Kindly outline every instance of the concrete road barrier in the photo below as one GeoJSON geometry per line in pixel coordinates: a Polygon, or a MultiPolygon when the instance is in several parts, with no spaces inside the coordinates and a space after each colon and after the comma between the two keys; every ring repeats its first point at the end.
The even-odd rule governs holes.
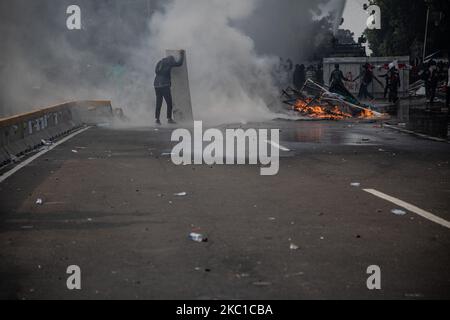
{"type": "Polygon", "coordinates": [[[0,118],[0,166],[10,163],[14,159],[43,145],[45,141],[52,141],[59,137],[72,131],[86,124],[96,124],[111,120],[113,113],[111,101],[103,100],[98,100],[94,101],[73,101],[6,118],[0,118]]]}

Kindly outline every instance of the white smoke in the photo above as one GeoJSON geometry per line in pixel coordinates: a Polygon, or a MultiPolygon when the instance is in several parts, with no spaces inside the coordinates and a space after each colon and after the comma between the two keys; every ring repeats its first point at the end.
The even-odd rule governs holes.
{"type": "Polygon", "coordinates": [[[130,1],[90,0],[78,0],[82,13],[83,31],[70,31],[65,28],[66,8],[73,2],[69,0],[31,2],[27,0],[0,0],[0,27],[4,46],[0,52],[0,117],[31,110],[35,107],[58,104],[68,100],[111,99],[114,107],[123,108],[134,126],[148,125],[153,122],[155,103],[153,84],[155,63],[164,56],[166,49],[186,49],[195,119],[218,123],[245,122],[269,119],[275,116],[271,111],[280,107],[279,88],[285,86],[291,78],[279,72],[280,57],[300,63],[315,51],[314,42],[320,29],[311,19],[321,4],[344,1],[338,0],[137,0],[130,1]]]}
{"type": "MultiPolygon", "coordinates": [[[[230,26],[230,21],[247,18],[256,7],[258,0],[248,0],[244,1],[236,0],[176,0],[166,5],[165,10],[153,14],[150,24],[151,35],[149,39],[150,55],[153,59],[152,65],[160,58],[164,56],[165,49],[185,49],[187,53],[191,92],[195,119],[216,123],[243,122],[265,120],[275,117],[266,106],[271,97],[277,97],[277,90],[272,82],[272,72],[279,59],[265,56],[258,56],[255,52],[253,40],[234,27],[230,26]]],[[[153,70],[153,65],[147,67],[153,70]]]]}

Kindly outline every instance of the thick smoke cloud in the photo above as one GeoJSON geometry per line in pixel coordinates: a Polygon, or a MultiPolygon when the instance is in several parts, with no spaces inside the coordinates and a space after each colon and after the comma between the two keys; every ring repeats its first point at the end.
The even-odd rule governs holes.
{"type": "MultiPolygon", "coordinates": [[[[0,32],[2,36],[2,49],[0,53],[0,116],[26,111],[38,106],[54,104],[73,99],[112,99],[116,107],[123,107],[136,124],[147,124],[153,120],[154,96],[152,85],[155,62],[163,56],[165,48],[185,48],[188,52],[192,96],[196,118],[216,122],[245,121],[257,120],[271,116],[269,109],[279,93],[273,84],[273,71],[280,56],[300,60],[307,52],[305,44],[315,35],[310,23],[314,14],[320,15],[319,8],[327,1],[261,0],[173,0],[169,1],[147,0],[79,0],[75,1],[61,0],[2,0],[0,4],[0,32]],[[65,24],[67,6],[76,3],[81,7],[83,31],[67,31],[65,24]]],[[[341,0],[331,0],[341,4],[341,0]]]]}
{"type": "Polygon", "coordinates": [[[256,45],[258,53],[271,54],[281,57],[297,60],[310,55],[315,48],[312,44],[315,38],[322,30],[317,30],[317,26],[314,22],[314,18],[327,15],[331,12],[341,16],[345,2],[344,0],[317,0],[313,1],[291,0],[276,1],[272,0],[258,0],[254,11],[245,19],[234,22],[237,26],[252,38],[256,45]]]}
{"type": "Polygon", "coordinates": [[[226,122],[259,120],[270,117],[270,113],[263,98],[277,95],[276,90],[272,83],[271,73],[278,59],[255,55],[253,40],[237,29],[230,26],[230,20],[243,19],[247,18],[255,8],[257,0],[238,1],[232,0],[200,0],[192,1],[176,0],[162,13],[155,14],[151,22],[150,29],[152,33],[150,38],[152,55],[156,57],[163,55],[162,48],[185,48],[189,55],[190,78],[195,117],[205,120],[226,122]]]}

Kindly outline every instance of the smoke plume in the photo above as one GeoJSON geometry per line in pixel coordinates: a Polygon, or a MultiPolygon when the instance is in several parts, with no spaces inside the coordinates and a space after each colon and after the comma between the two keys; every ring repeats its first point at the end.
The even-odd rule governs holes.
{"type": "MultiPolygon", "coordinates": [[[[261,120],[271,118],[277,106],[280,76],[279,58],[289,58],[296,62],[304,61],[314,48],[312,44],[319,31],[313,17],[323,15],[321,9],[329,0],[167,0],[76,0],[39,0],[2,0],[0,4],[0,31],[3,45],[0,54],[0,117],[31,110],[36,107],[80,99],[112,99],[115,107],[122,107],[136,126],[153,122],[154,102],[153,81],[155,63],[165,55],[165,49],[186,49],[187,53],[192,99],[196,119],[217,123],[261,120]],[[73,4],[80,5],[82,12],[82,30],[70,31],[66,29],[67,7],[73,4]]],[[[342,0],[330,1],[342,4],[342,0]]]]}

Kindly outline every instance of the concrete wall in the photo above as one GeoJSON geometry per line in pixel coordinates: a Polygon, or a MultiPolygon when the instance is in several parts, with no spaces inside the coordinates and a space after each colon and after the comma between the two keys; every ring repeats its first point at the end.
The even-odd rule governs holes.
{"type": "MultiPolygon", "coordinates": [[[[409,56],[400,56],[398,57],[353,57],[331,58],[325,58],[323,62],[324,80],[326,85],[329,85],[329,81],[330,75],[333,70],[336,63],[340,64],[340,68],[348,79],[355,79],[361,72],[362,67],[365,63],[369,63],[374,66],[375,66],[374,73],[384,85],[385,83],[385,79],[378,76],[386,74],[388,65],[395,60],[399,62],[400,68],[401,87],[399,91],[399,96],[407,96],[409,88],[409,71],[406,67],[409,63],[409,56]]],[[[382,98],[384,91],[383,87],[378,82],[374,81],[369,88],[369,92],[373,94],[377,98],[382,98]]],[[[361,82],[361,78],[354,83],[350,82],[344,83],[349,91],[354,95],[358,94],[361,82]]]]}
{"type": "Polygon", "coordinates": [[[0,166],[9,163],[14,159],[43,145],[43,140],[51,141],[78,128],[85,124],[89,124],[101,122],[113,115],[110,101],[78,101],[74,102],[70,102],[6,118],[0,118],[0,166]]]}

